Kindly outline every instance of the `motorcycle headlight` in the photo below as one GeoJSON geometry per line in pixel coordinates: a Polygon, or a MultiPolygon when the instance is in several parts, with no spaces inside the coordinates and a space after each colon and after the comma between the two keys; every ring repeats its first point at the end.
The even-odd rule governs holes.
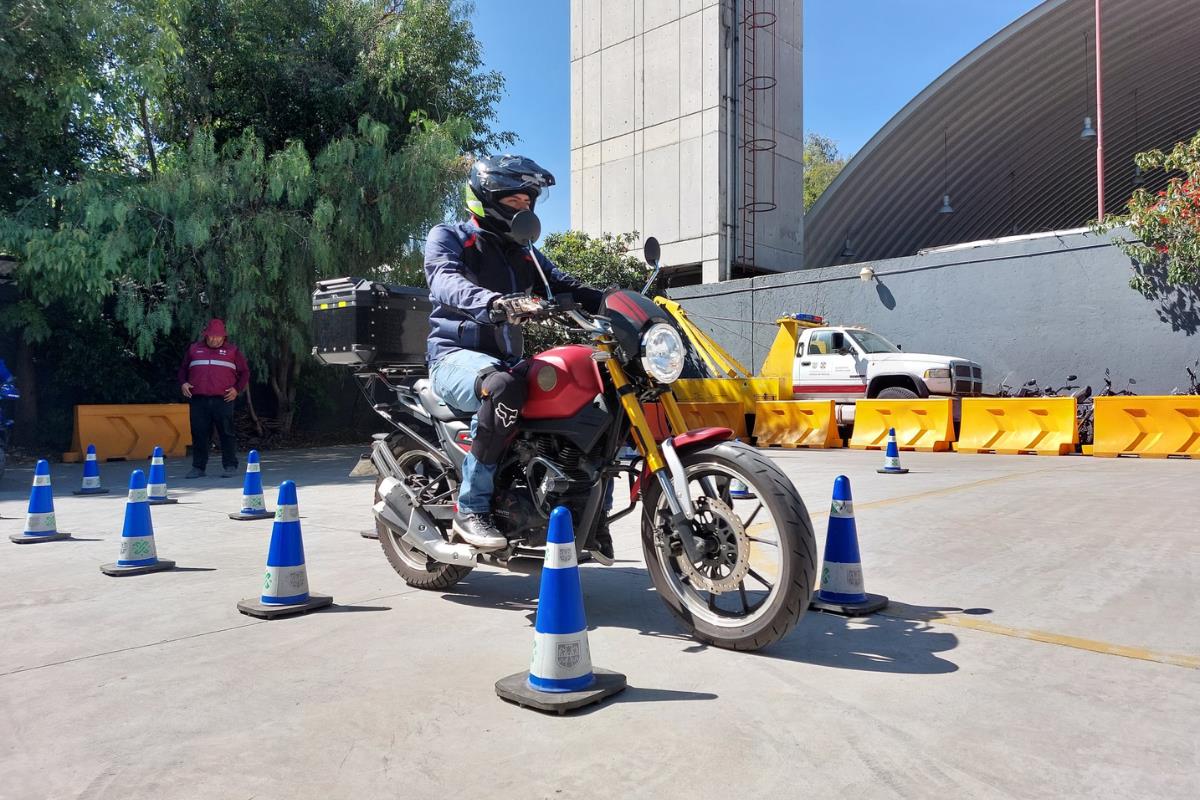
{"type": "Polygon", "coordinates": [[[683,370],[685,354],[684,344],[680,335],[673,326],[665,323],[658,323],[651,326],[642,336],[642,353],[640,361],[646,373],[660,383],[672,383],[679,378],[683,370]]]}

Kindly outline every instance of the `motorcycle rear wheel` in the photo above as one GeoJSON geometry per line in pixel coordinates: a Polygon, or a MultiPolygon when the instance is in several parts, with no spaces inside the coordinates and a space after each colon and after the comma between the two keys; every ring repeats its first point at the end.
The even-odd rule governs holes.
{"type": "MultiPolygon", "coordinates": [[[[696,639],[719,647],[738,650],[758,650],[779,640],[792,630],[807,610],[815,582],[817,566],[816,541],[808,512],[794,484],[769,458],[743,443],[724,442],[680,455],[689,480],[689,493],[694,502],[707,493],[701,479],[718,492],[720,504],[711,504],[716,510],[717,526],[733,532],[740,526],[748,536],[747,571],[735,590],[712,593],[694,588],[683,564],[684,556],[672,555],[665,546],[665,534],[659,529],[666,503],[657,480],[648,483],[643,495],[642,536],[643,554],[656,590],[669,609],[689,628],[696,639]],[[755,499],[733,501],[728,493],[731,478],[747,484],[755,499]],[[762,565],[754,562],[763,556],[762,565]]],[[[715,567],[709,576],[717,578],[721,571],[715,567]]],[[[729,533],[728,542],[739,538],[729,533]]]]}
{"type": "MultiPolygon", "coordinates": [[[[471,567],[447,564],[435,560],[403,540],[402,536],[377,520],[376,528],[380,545],[390,565],[410,587],[431,590],[444,590],[454,585],[472,571],[471,567]]],[[[393,452],[403,474],[433,475],[435,469],[441,471],[431,457],[420,448],[412,447],[407,440],[402,439],[393,443],[393,452]]],[[[375,503],[381,499],[378,490],[383,478],[376,479],[375,503]]],[[[444,488],[456,488],[451,478],[442,478],[448,482],[444,488]]]]}

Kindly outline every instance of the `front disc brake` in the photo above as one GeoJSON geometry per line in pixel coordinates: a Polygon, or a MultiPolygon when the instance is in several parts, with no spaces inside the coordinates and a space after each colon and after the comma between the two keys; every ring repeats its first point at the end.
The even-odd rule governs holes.
{"type": "Polygon", "coordinates": [[[696,513],[693,522],[696,527],[697,539],[705,542],[706,548],[700,562],[692,563],[686,553],[676,558],[676,563],[694,589],[719,594],[737,589],[749,570],[750,540],[741,521],[729,506],[717,498],[705,496],[695,500],[696,513]]]}

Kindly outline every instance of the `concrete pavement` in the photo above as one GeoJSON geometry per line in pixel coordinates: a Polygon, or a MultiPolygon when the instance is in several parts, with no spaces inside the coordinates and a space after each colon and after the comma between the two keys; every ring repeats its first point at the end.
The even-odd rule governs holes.
{"type": "MultiPolygon", "coordinates": [[[[370,525],[371,480],[346,479],[359,448],[264,454],[263,471],[270,508],[279,480],[297,481],[311,588],[335,596],[335,609],[301,618],[263,622],[239,615],[234,604],[257,591],[272,523],[229,521],[239,504],[239,479],[182,481],[186,462],[168,461],[171,491],[181,504],[152,509],[159,555],[179,562],[178,571],[114,580],[97,568],[116,556],[129,465],[101,465],[108,496],[75,498],[80,467],[54,465],[57,517],[78,541],[9,547],[0,561],[0,798],[83,798],[688,797],[824,795],[838,797],[1194,797],[1200,777],[1200,672],[1188,666],[1200,658],[1198,463],[904,453],[909,476],[877,475],[881,454],[844,451],[769,451],[802,490],[822,542],[830,488],[838,472],[852,479],[868,589],[895,601],[888,613],[854,621],[810,612],[786,639],[758,655],[709,649],[686,637],[650,588],[632,520],[617,526],[618,565],[582,567],[595,663],[627,673],[631,687],[616,701],[567,719],[539,715],[496,699],[493,682],[527,665],[538,580],[480,567],[450,592],[409,590],[359,530],[370,525]]],[[[30,471],[13,469],[0,485],[0,515],[22,518],[30,471]]],[[[21,519],[3,519],[0,534],[20,531],[21,519]]]]}

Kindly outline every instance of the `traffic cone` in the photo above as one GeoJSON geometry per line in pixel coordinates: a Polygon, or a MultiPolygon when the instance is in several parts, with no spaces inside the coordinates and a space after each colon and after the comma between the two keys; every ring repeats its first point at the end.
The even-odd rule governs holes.
{"type": "Polygon", "coordinates": [[[885,474],[906,474],[909,470],[901,467],[895,429],[890,427],[888,441],[885,454],[884,467],[877,470],[878,473],[885,474]]]}
{"type": "Polygon", "coordinates": [[[811,608],[851,616],[861,616],[872,613],[886,607],[888,603],[887,597],[865,593],[862,566],[854,517],[850,481],[845,475],[835,478],[819,592],[810,604],[811,608]]]}
{"type": "Polygon", "coordinates": [[[23,533],[10,535],[10,540],[20,544],[45,542],[69,539],[71,534],[56,530],[56,517],[54,509],[49,465],[46,460],[39,460],[35,467],[25,527],[23,533]]]}
{"type": "Polygon", "coordinates": [[[280,485],[274,522],[261,594],[257,600],[250,598],[244,599],[237,604],[238,610],[244,614],[266,619],[307,612],[331,605],[333,597],[309,592],[297,501],[296,485],[288,479],[280,485]]]}
{"type": "Polygon", "coordinates": [[[729,487],[729,494],[731,499],[736,500],[743,500],[756,499],[757,496],[753,493],[745,483],[737,479],[731,479],[729,487]]]}
{"type": "Polygon", "coordinates": [[[228,515],[232,520],[255,520],[273,517],[273,513],[266,510],[261,480],[259,455],[257,450],[250,450],[247,456],[247,461],[243,487],[242,506],[240,511],[228,515]]]}
{"type": "Polygon", "coordinates": [[[175,561],[157,558],[148,495],[146,475],[140,470],[134,470],[131,474],[123,530],[121,536],[119,556],[115,563],[104,564],[100,568],[103,573],[110,576],[137,575],[169,570],[175,567],[175,561]]]}
{"type": "Polygon", "coordinates": [[[109,493],[108,489],[101,486],[100,477],[95,446],[90,443],[87,448],[80,489],[72,493],[76,495],[96,495],[109,493]]]}
{"type": "Polygon", "coordinates": [[[625,676],[614,672],[592,668],[571,516],[567,508],[559,505],[551,512],[538,602],[533,652],[529,670],[502,678],[495,686],[498,696],[521,705],[561,713],[597,702],[623,690],[627,684],[625,676]]]}
{"type": "Polygon", "coordinates": [[[148,501],[150,505],[173,504],[179,501],[167,497],[167,481],[162,448],[156,445],[152,453],[150,472],[147,486],[148,490],[148,501]]]}

